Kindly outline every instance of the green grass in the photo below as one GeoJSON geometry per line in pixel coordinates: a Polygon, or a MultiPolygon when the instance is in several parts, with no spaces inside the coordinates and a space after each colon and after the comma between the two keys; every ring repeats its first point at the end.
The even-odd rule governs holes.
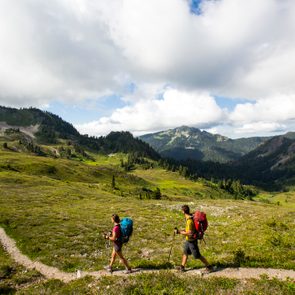
{"type": "Polygon", "coordinates": [[[197,181],[193,181],[186,179],[177,172],[166,171],[162,168],[157,167],[153,169],[140,169],[140,167],[131,173],[152,183],[159,188],[164,195],[168,195],[170,199],[177,200],[181,196],[183,200],[200,199],[209,199],[230,198],[234,198],[223,190],[221,190],[214,184],[203,180],[197,181]]]}
{"type": "MultiPolygon", "coordinates": [[[[141,169],[136,169],[133,174],[150,182],[151,182],[161,189],[164,193],[176,195],[177,194],[187,194],[189,190],[192,192],[199,192],[200,190],[204,190],[204,186],[199,182],[193,182],[184,178],[184,177],[180,176],[178,172],[173,172],[167,171],[161,168],[154,169],[149,169],[145,170],[141,169]]],[[[193,195],[192,193],[189,195],[193,195]]]]}
{"type": "MultiPolygon", "coordinates": [[[[37,186],[38,184],[38,179],[44,177],[50,181],[51,179],[58,180],[61,182],[71,183],[76,182],[99,186],[101,189],[109,191],[115,194],[132,195],[137,194],[138,190],[143,187],[153,187],[153,185],[138,177],[131,174],[127,174],[114,165],[102,165],[98,163],[90,165],[84,162],[62,159],[57,159],[45,157],[39,157],[28,154],[18,153],[6,151],[1,151],[0,170],[0,174],[2,171],[5,179],[8,172],[20,181],[27,176],[37,176],[37,186]],[[111,184],[113,175],[115,176],[117,185],[117,190],[112,189],[111,184]]],[[[102,156],[102,162],[105,162],[105,156],[102,156]]],[[[112,156],[110,160],[113,164],[112,156]]],[[[101,158],[98,155],[97,158],[101,158]]]]}
{"type": "Polygon", "coordinates": [[[295,209],[295,190],[291,190],[291,191],[280,193],[272,193],[274,194],[266,193],[260,193],[255,199],[258,201],[269,203],[290,208],[295,209]]]}
{"type": "MultiPolygon", "coordinates": [[[[48,265],[55,266],[66,271],[85,270],[98,270],[108,263],[111,249],[107,247],[101,234],[112,227],[110,217],[112,213],[117,213],[121,216],[131,216],[134,221],[134,234],[131,240],[124,248],[124,252],[133,267],[156,268],[169,268],[180,264],[183,239],[178,235],[173,242],[173,230],[175,226],[180,228],[185,225],[180,210],[182,203],[188,203],[193,210],[198,208],[206,211],[209,219],[209,227],[206,233],[206,246],[202,243],[200,247],[202,254],[212,263],[223,266],[238,266],[267,267],[295,269],[294,255],[295,233],[295,214],[292,206],[280,206],[270,203],[217,199],[221,192],[201,182],[192,182],[181,177],[177,173],[167,172],[159,168],[145,170],[139,169],[127,174],[121,170],[118,163],[120,156],[111,157],[109,165],[106,156],[99,162],[99,155],[96,163],[86,163],[61,159],[52,159],[5,151],[0,151],[0,223],[15,241],[23,253],[48,265]],[[162,200],[139,200],[137,191],[143,187],[158,188],[169,197],[162,200]],[[116,175],[116,190],[111,187],[112,175],[116,175]],[[170,263],[167,263],[170,246],[173,245],[170,263]]],[[[133,284],[151,284],[153,279],[148,277],[146,282],[144,277],[137,279],[130,279],[129,291],[138,294],[133,284]]],[[[60,282],[50,281],[37,288],[58,290],[60,282]]],[[[187,267],[198,268],[203,264],[190,258],[187,267]]],[[[177,281],[174,277],[170,280],[176,280],[171,293],[180,291],[176,288],[177,281]]],[[[61,288],[73,288],[78,282],[63,286],[61,288]]],[[[81,284],[88,290],[86,279],[81,284]]]]}
{"type": "Polygon", "coordinates": [[[158,274],[143,274],[135,276],[123,277],[103,277],[98,280],[88,277],[65,284],[57,280],[50,280],[31,285],[29,287],[21,289],[17,294],[104,294],[115,295],[119,294],[134,295],[144,295],[173,294],[177,295],[194,294],[254,294],[261,294],[288,295],[294,294],[295,286],[290,280],[284,281],[280,281],[276,279],[269,279],[265,277],[258,279],[246,280],[240,281],[235,279],[217,278],[204,279],[193,276],[184,276],[180,277],[172,273],[163,271],[158,274]]]}
{"type": "Polygon", "coordinates": [[[4,250],[0,244],[0,294],[12,294],[23,287],[27,287],[38,282],[42,280],[42,276],[37,272],[33,270],[27,270],[21,266],[15,263],[7,254],[4,250]]]}
{"type": "Polygon", "coordinates": [[[38,272],[31,270],[27,270],[17,264],[6,254],[0,245],[0,294],[101,294],[144,294],[148,295],[153,294],[181,294],[262,294],[294,294],[295,288],[295,284],[291,280],[281,281],[264,277],[254,280],[246,280],[240,281],[235,279],[217,278],[204,279],[194,276],[188,276],[185,274],[180,277],[177,274],[165,271],[161,271],[157,274],[139,274],[135,276],[116,277],[110,276],[97,279],[87,277],[73,281],[69,283],[64,283],[58,280],[48,280],[41,276],[38,272]]]}
{"type": "Polygon", "coordinates": [[[127,157],[126,154],[120,153],[106,155],[90,153],[91,157],[95,160],[94,161],[86,160],[84,162],[90,165],[98,166],[102,166],[106,165],[108,166],[119,167],[121,163],[121,159],[122,160],[126,161],[127,157]]]}

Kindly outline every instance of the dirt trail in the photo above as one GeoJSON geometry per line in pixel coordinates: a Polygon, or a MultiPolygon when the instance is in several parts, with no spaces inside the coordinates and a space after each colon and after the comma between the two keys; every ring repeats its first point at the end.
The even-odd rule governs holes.
{"type": "MultiPolygon", "coordinates": [[[[48,266],[40,262],[34,261],[22,254],[16,245],[15,241],[8,236],[2,228],[0,228],[0,240],[4,248],[16,262],[29,269],[34,269],[41,273],[45,277],[49,279],[58,279],[64,282],[68,282],[75,279],[88,275],[99,278],[99,277],[110,274],[104,271],[90,272],[79,271],[76,273],[69,273],[63,272],[56,268],[48,266]]],[[[295,271],[291,270],[260,268],[225,268],[209,274],[203,275],[206,277],[223,277],[241,279],[259,278],[260,275],[266,275],[270,278],[277,278],[283,280],[290,278],[295,280],[295,271]]],[[[160,270],[135,269],[131,275],[135,275],[139,273],[156,273],[160,270]]],[[[179,273],[179,275],[202,275],[202,270],[189,270],[184,273],[179,273]]],[[[111,275],[118,275],[120,276],[125,275],[123,271],[116,271],[111,275]]],[[[172,272],[176,272],[175,270],[171,270],[172,272]]]]}

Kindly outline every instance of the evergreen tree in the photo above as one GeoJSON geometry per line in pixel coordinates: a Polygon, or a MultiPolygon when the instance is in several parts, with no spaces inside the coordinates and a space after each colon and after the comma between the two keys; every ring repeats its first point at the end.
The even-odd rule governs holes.
{"type": "Polygon", "coordinates": [[[116,187],[115,177],[113,174],[112,179],[112,188],[115,189],[116,187]]]}

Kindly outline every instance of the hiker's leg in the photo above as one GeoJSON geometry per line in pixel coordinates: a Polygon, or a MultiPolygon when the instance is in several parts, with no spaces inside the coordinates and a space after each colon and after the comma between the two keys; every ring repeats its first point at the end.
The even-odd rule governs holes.
{"type": "Polygon", "coordinates": [[[114,248],[111,255],[110,266],[111,268],[116,258],[116,252],[114,248]]]}
{"type": "Polygon", "coordinates": [[[188,256],[189,255],[184,254],[183,253],[182,260],[182,264],[181,264],[184,268],[187,262],[188,256]]]}
{"type": "Polygon", "coordinates": [[[190,244],[190,249],[195,259],[200,259],[208,269],[209,265],[210,266],[208,262],[204,256],[202,256],[199,250],[198,243],[196,240],[195,242],[190,244]]]}
{"type": "Polygon", "coordinates": [[[199,259],[204,263],[207,268],[209,266],[209,262],[207,260],[204,256],[201,256],[199,259]]]}
{"type": "Polygon", "coordinates": [[[131,269],[131,268],[128,263],[127,261],[123,256],[122,251],[119,251],[115,253],[120,257],[121,261],[125,266],[128,270],[131,269]]]}
{"type": "Polygon", "coordinates": [[[184,267],[185,267],[188,257],[188,256],[192,254],[191,250],[190,249],[190,243],[187,241],[186,240],[183,246],[183,250],[182,263],[181,265],[184,267]]]}

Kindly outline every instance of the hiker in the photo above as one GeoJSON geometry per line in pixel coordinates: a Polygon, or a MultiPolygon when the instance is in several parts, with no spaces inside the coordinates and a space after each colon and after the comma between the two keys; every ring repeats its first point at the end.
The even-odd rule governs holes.
{"type": "Polygon", "coordinates": [[[120,260],[124,264],[126,268],[126,272],[124,273],[131,273],[132,271],[127,261],[124,257],[122,251],[122,246],[123,246],[121,230],[120,223],[120,219],[118,215],[117,214],[113,214],[111,218],[114,225],[111,235],[105,235],[105,239],[108,239],[113,242],[113,249],[109,266],[105,267],[106,271],[112,272],[112,268],[114,261],[115,263],[116,256],[119,256],[120,260]]]}
{"type": "Polygon", "coordinates": [[[181,208],[186,220],[186,226],[184,230],[179,230],[176,228],[174,233],[184,235],[186,240],[184,244],[183,249],[182,263],[180,267],[178,267],[178,270],[183,271],[185,271],[185,267],[188,257],[188,255],[193,255],[195,259],[199,259],[203,262],[206,267],[206,271],[207,273],[212,271],[212,267],[211,266],[208,262],[205,257],[201,255],[199,250],[197,237],[196,239],[195,235],[196,231],[192,215],[190,213],[190,209],[188,205],[183,205],[182,208],[181,208]]]}

